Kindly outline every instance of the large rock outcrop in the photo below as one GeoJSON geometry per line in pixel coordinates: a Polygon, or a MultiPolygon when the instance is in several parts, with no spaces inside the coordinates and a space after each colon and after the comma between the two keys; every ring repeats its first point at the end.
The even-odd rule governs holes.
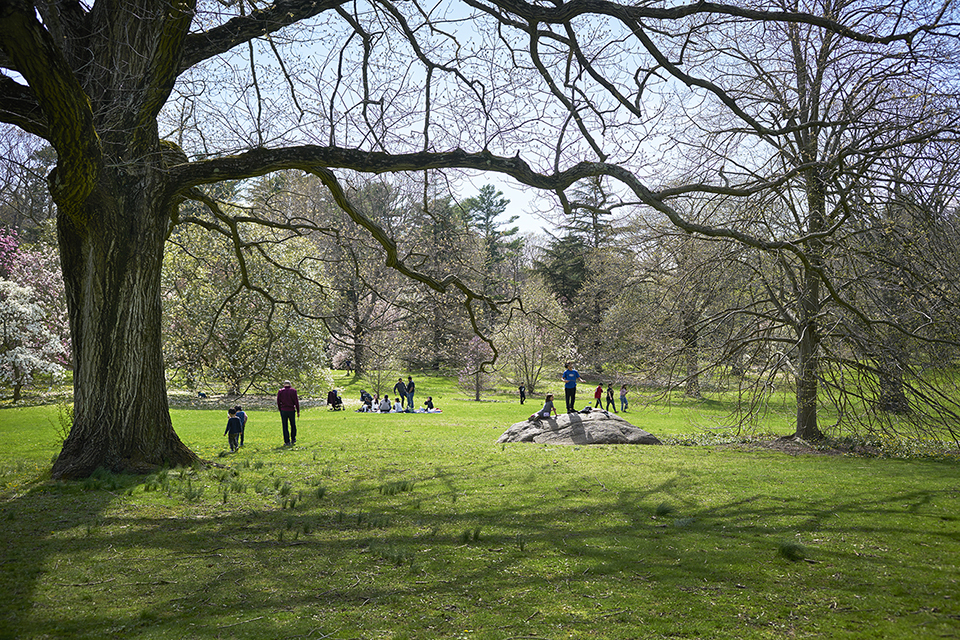
{"type": "Polygon", "coordinates": [[[574,445],[597,444],[662,444],[655,436],[633,425],[618,415],[601,410],[597,410],[585,413],[560,414],[557,418],[543,419],[538,421],[528,420],[514,424],[498,438],[500,443],[515,442],[531,442],[543,444],[561,444],[574,445]]]}

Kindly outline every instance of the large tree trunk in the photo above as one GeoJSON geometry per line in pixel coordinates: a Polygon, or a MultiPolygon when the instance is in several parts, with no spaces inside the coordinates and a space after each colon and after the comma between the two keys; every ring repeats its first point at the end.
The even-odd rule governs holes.
{"type": "MultiPolygon", "coordinates": [[[[809,299],[801,308],[802,317],[800,326],[797,388],[796,392],[797,404],[797,422],[794,437],[812,441],[820,440],[823,436],[819,429],[817,412],[819,379],[819,340],[815,317],[810,316],[813,305],[809,299]]],[[[810,279],[808,276],[808,286],[811,286],[810,279]]],[[[809,296],[816,295],[811,292],[809,296]]]]}
{"type": "Polygon", "coordinates": [[[690,308],[681,313],[682,317],[682,337],[686,372],[685,395],[689,397],[700,398],[701,394],[699,375],[699,336],[696,324],[698,313],[690,308]]]}
{"type": "Polygon", "coordinates": [[[100,467],[119,472],[145,472],[163,466],[187,465],[197,461],[196,455],[185,446],[174,432],[168,409],[161,344],[161,299],[160,274],[171,203],[162,201],[164,189],[157,181],[158,170],[145,165],[140,175],[131,175],[129,164],[124,175],[105,169],[97,187],[80,212],[60,211],[58,221],[59,240],[74,350],[74,424],[52,471],[53,478],[83,478],[100,467]]]}
{"type": "MultiPolygon", "coordinates": [[[[803,267],[797,322],[798,345],[797,414],[797,422],[794,437],[811,441],[823,440],[823,435],[819,428],[817,416],[820,368],[821,337],[818,324],[821,311],[820,280],[814,268],[822,266],[823,242],[815,236],[806,243],[808,259],[812,265],[803,267]]],[[[824,231],[826,214],[825,185],[815,171],[807,171],[808,231],[811,235],[824,231]]],[[[811,142],[806,157],[815,158],[815,142],[811,142]]]]}
{"type": "Polygon", "coordinates": [[[890,347],[890,351],[885,356],[881,357],[878,374],[879,392],[878,405],[881,411],[897,414],[907,414],[911,412],[909,401],[904,390],[903,373],[896,347],[890,347]]]}

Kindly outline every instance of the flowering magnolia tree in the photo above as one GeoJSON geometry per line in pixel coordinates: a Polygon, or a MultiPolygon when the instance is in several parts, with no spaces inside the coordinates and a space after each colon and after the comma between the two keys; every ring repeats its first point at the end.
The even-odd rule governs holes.
{"type": "Polygon", "coordinates": [[[5,277],[9,275],[12,266],[15,259],[17,247],[19,246],[18,236],[15,231],[4,229],[0,229],[0,275],[5,277]]]}
{"type": "Polygon", "coordinates": [[[58,254],[55,248],[41,244],[30,246],[20,244],[16,231],[0,230],[0,310],[0,383],[13,388],[13,402],[21,400],[22,389],[40,375],[61,376],[70,362],[70,339],[63,285],[58,254]]]}
{"type": "Polygon", "coordinates": [[[0,282],[0,380],[4,385],[13,387],[13,402],[19,402],[23,385],[31,383],[38,374],[61,376],[64,370],[62,363],[67,355],[64,345],[57,334],[50,330],[44,309],[34,289],[3,278],[0,282]]]}

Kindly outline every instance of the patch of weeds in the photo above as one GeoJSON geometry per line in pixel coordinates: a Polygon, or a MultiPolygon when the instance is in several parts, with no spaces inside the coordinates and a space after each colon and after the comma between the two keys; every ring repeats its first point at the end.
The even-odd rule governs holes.
{"type": "Polygon", "coordinates": [[[322,500],[326,494],[326,487],[322,486],[318,486],[314,491],[314,495],[318,500],[322,500]]]}
{"type": "Polygon", "coordinates": [[[685,517],[683,518],[678,518],[673,521],[673,526],[679,528],[683,528],[692,526],[698,520],[694,517],[685,517]]]}
{"type": "Polygon", "coordinates": [[[786,540],[788,541],[782,541],[778,546],[777,553],[779,556],[792,562],[796,562],[804,560],[808,557],[807,549],[801,544],[794,541],[786,540]]]}
{"type": "Polygon", "coordinates": [[[24,475],[29,470],[36,470],[36,465],[31,464],[24,460],[18,460],[15,462],[0,466],[0,477],[6,477],[11,476],[15,477],[24,475]]]}
{"type": "Polygon", "coordinates": [[[263,468],[265,464],[266,463],[262,460],[257,460],[252,463],[252,465],[253,469],[258,470],[263,468]]]}
{"type": "Polygon", "coordinates": [[[85,534],[88,538],[95,533],[99,529],[106,525],[106,521],[103,517],[99,516],[86,524],[85,529],[85,534]]]}
{"type": "Polygon", "coordinates": [[[234,493],[247,493],[247,487],[244,483],[237,479],[230,480],[229,490],[234,493]]]}
{"type": "Polygon", "coordinates": [[[123,490],[131,483],[129,478],[112,472],[102,467],[98,467],[90,476],[83,480],[81,484],[82,489],[87,490],[102,490],[114,492],[115,491],[123,490]]]}
{"type": "Polygon", "coordinates": [[[377,528],[382,529],[390,526],[390,521],[387,516],[380,514],[365,513],[361,511],[357,513],[355,521],[357,527],[360,528],[373,529],[377,528]]]}
{"type": "Polygon", "coordinates": [[[402,548],[391,543],[385,546],[375,545],[370,548],[371,553],[375,556],[398,566],[402,566],[406,565],[413,566],[415,555],[412,551],[402,548]]]}
{"type": "Polygon", "coordinates": [[[283,484],[278,486],[276,484],[275,486],[278,490],[279,495],[285,497],[290,495],[292,491],[292,485],[288,482],[283,482],[283,484]]]}
{"type": "Polygon", "coordinates": [[[664,517],[674,512],[674,507],[668,503],[662,501],[656,508],[655,513],[655,517],[664,517]]]}
{"type": "Polygon", "coordinates": [[[480,541],[481,537],[481,527],[478,526],[472,529],[467,529],[462,532],[460,537],[462,543],[466,544],[472,542],[476,542],[480,541]]]}
{"type": "Polygon", "coordinates": [[[221,483],[224,483],[229,480],[233,477],[237,475],[233,470],[223,468],[225,469],[215,469],[213,472],[213,476],[215,480],[221,483]]]}
{"type": "Polygon", "coordinates": [[[74,408],[73,404],[69,404],[63,401],[57,403],[57,421],[54,425],[56,430],[56,434],[58,442],[58,448],[62,448],[63,444],[69,435],[72,428],[74,417],[74,408]]]}
{"type": "Polygon", "coordinates": [[[185,483],[182,483],[179,490],[184,499],[189,502],[200,502],[204,492],[204,487],[194,485],[191,477],[187,476],[185,483]]]}
{"type": "Polygon", "coordinates": [[[370,517],[369,522],[369,527],[383,529],[387,528],[392,524],[388,516],[381,514],[375,514],[370,517]]]}
{"type": "Polygon", "coordinates": [[[171,491],[171,485],[169,469],[162,469],[156,473],[148,476],[143,484],[143,488],[145,492],[162,491],[169,495],[171,491]]]}
{"type": "Polygon", "coordinates": [[[415,481],[411,480],[403,480],[399,481],[395,481],[383,484],[378,487],[379,494],[391,496],[398,494],[398,493],[412,491],[415,485],[415,481]]]}
{"type": "Polygon", "coordinates": [[[515,540],[517,547],[520,552],[525,552],[525,538],[520,534],[516,534],[515,540]]]}

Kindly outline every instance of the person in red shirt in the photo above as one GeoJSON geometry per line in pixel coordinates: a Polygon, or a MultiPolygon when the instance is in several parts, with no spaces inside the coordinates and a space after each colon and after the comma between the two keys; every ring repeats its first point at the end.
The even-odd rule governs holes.
{"type": "Polygon", "coordinates": [[[601,407],[602,398],[603,390],[602,383],[596,389],[594,394],[595,400],[595,407],[597,408],[601,407]]]}
{"type": "Polygon", "coordinates": [[[282,427],[285,446],[290,446],[296,444],[296,438],[297,434],[296,425],[296,418],[299,417],[300,407],[297,392],[292,386],[290,381],[288,380],[283,383],[283,387],[278,391],[277,398],[277,403],[282,422],[282,427]]]}

